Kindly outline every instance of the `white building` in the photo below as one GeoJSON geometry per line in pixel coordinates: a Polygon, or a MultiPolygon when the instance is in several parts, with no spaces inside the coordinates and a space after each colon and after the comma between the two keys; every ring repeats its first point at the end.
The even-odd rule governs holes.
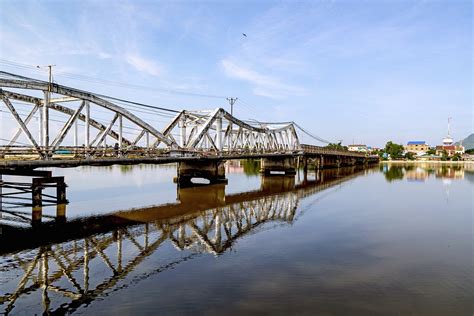
{"type": "Polygon", "coordinates": [[[352,145],[348,145],[348,149],[349,151],[358,152],[368,152],[369,150],[367,146],[367,145],[358,144],[354,144],[352,145]]]}

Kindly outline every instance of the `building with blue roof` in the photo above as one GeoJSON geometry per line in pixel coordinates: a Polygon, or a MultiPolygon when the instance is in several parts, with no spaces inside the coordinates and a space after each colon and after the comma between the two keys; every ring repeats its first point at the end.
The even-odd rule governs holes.
{"type": "Polygon", "coordinates": [[[405,147],[405,151],[407,152],[411,152],[416,154],[419,155],[425,154],[429,149],[430,148],[426,141],[408,141],[406,146],[405,147]]]}

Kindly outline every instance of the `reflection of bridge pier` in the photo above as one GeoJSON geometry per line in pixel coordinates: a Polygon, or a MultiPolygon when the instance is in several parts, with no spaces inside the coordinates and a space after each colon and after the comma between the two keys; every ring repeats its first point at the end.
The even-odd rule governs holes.
{"type": "Polygon", "coordinates": [[[143,280],[193,258],[201,253],[220,254],[230,250],[240,238],[257,231],[264,225],[268,228],[276,225],[291,224],[301,213],[297,206],[302,199],[340,184],[357,176],[361,168],[355,167],[317,171],[317,180],[295,184],[294,177],[278,176],[262,177],[262,187],[258,190],[225,195],[225,184],[184,188],[178,188],[178,202],[139,209],[133,209],[91,218],[73,219],[66,222],[50,221],[32,229],[19,229],[7,226],[0,238],[0,254],[12,258],[0,265],[0,271],[8,270],[16,273],[7,274],[3,283],[6,290],[0,294],[0,311],[7,314],[16,312],[15,307],[22,298],[27,296],[38,299],[38,304],[32,306],[47,314],[61,314],[72,313],[82,306],[138,280],[143,280]],[[140,266],[149,256],[157,252],[168,240],[175,248],[178,255],[169,260],[164,256],[159,266],[150,270],[147,264],[140,266]]]}
{"type": "Polygon", "coordinates": [[[295,185],[295,178],[293,177],[288,177],[280,175],[281,176],[272,176],[270,177],[266,176],[262,176],[261,179],[261,190],[264,191],[268,191],[272,192],[277,191],[290,191],[294,189],[295,185]]]}
{"type": "Polygon", "coordinates": [[[220,183],[209,186],[198,186],[183,188],[178,186],[177,199],[181,204],[188,205],[195,205],[197,209],[210,204],[218,206],[225,204],[225,183],[220,183]]]}

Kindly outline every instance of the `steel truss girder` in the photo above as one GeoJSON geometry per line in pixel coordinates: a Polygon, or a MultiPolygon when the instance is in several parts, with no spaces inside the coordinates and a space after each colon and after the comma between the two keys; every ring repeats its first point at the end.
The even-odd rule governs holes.
{"type": "MultiPolygon", "coordinates": [[[[163,130],[159,131],[129,111],[95,94],[61,85],[49,83],[2,72],[16,79],[0,79],[0,92],[6,97],[34,104],[34,107],[23,123],[16,119],[21,131],[17,131],[6,148],[10,147],[16,140],[36,112],[46,105],[50,109],[69,115],[69,119],[47,149],[50,153],[60,146],[73,125],[79,120],[86,123],[86,147],[89,153],[93,153],[96,149],[89,146],[99,146],[104,143],[106,137],[111,137],[119,142],[120,151],[125,146],[142,148],[143,139],[146,135],[146,149],[155,149],[163,143],[168,149],[180,149],[188,151],[213,151],[218,153],[237,151],[272,152],[286,150],[294,151],[301,148],[294,124],[281,125],[261,124],[257,126],[245,122],[233,116],[222,108],[218,108],[212,111],[181,111],[167,124],[163,130]],[[115,117],[110,124],[105,125],[89,117],[89,102],[110,111],[115,117]],[[1,90],[4,88],[25,89],[40,91],[49,91],[62,96],[49,100],[45,100],[11,91],[1,90]],[[139,134],[134,135],[132,139],[126,139],[122,133],[122,122],[123,118],[138,127],[139,134]],[[94,141],[90,141],[88,131],[90,125],[99,131],[94,141]],[[73,109],[60,104],[60,102],[74,102],[81,102],[79,109],[73,109]],[[118,121],[118,128],[113,125],[118,121]],[[150,134],[153,138],[150,144],[150,134]],[[85,109],[86,114],[80,113],[85,109]]],[[[33,144],[34,138],[28,137],[34,148],[39,152],[45,149],[33,144]]],[[[77,146],[77,133],[76,131],[74,145],[77,146]]]]}
{"type": "Polygon", "coordinates": [[[76,98],[81,100],[85,100],[112,111],[120,114],[135,124],[149,131],[151,134],[159,139],[169,147],[175,147],[179,146],[163,135],[163,134],[147,123],[127,110],[91,93],[76,89],[67,87],[61,85],[38,81],[29,81],[9,79],[0,79],[0,87],[46,91],[50,88],[50,92],[76,98]]]}

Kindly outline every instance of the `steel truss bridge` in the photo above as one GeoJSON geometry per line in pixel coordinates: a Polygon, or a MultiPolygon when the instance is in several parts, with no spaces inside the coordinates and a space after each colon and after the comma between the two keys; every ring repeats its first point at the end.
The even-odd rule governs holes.
{"type": "MultiPolygon", "coordinates": [[[[21,232],[22,238],[17,238],[19,248],[13,249],[11,244],[2,243],[0,253],[12,258],[0,264],[0,272],[10,271],[2,282],[15,285],[12,291],[0,294],[0,306],[5,314],[12,313],[22,299],[34,297],[33,293],[40,293],[42,306],[37,307],[45,313],[62,314],[72,312],[107,294],[137,283],[151,276],[173,268],[183,262],[207,253],[216,255],[228,251],[239,238],[265,227],[291,223],[302,214],[298,209],[299,202],[303,199],[330,188],[335,188],[358,175],[362,171],[354,172],[357,167],[318,171],[315,179],[295,185],[294,180],[287,177],[269,178],[270,182],[263,183],[260,190],[225,196],[224,185],[210,186],[204,192],[198,188],[178,189],[179,203],[118,212],[114,214],[65,222],[50,222],[39,228],[21,232]],[[167,243],[171,243],[178,252],[174,255],[165,254],[162,264],[138,275],[134,272],[141,263],[167,243]],[[20,251],[32,247],[30,242],[37,242],[34,250],[20,251]],[[22,245],[26,236],[30,244],[22,245]]],[[[5,231],[6,238],[10,238],[15,232],[5,231]]],[[[326,196],[322,192],[316,201],[326,196]]]]}
{"type": "MultiPolygon", "coordinates": [[[[346,157],[364,157],[360,153],[332,151],[322,147],[300,144],[296,123],[264,123],[240,120],[221,108],[210,111],[177,111],[131,102],[125,103],[121,100],[60,85],[0,71],[0,95],[4,108],[0,107],[3,122],[9,122],[18,129],[8,138],[2,134],[0,141],[0,158],[5,158],[0,167],[30,167],[59,165],[52,162],[46,163],[34,162],[30,160],[69,160],[70,166],[93,163],[107,162],[111,158],[115,159],[114,163],[137,163],[173,157],[179,160],[178,156],[199,157],[217,156],[235,159],[245,156],[261,156],[266,154],[285,155],[294,155],[306,153],[334,155],[342,155],[346,157]],[[150,117],[151,112],[160,113],[169,120],[161,129],[143,119],[138,115],[150,117]],[[62,120],[52,118],[60,116],[62,120]]],[[[325,142],[320,137],[312,136],[317,140],[325,142]]]]}

